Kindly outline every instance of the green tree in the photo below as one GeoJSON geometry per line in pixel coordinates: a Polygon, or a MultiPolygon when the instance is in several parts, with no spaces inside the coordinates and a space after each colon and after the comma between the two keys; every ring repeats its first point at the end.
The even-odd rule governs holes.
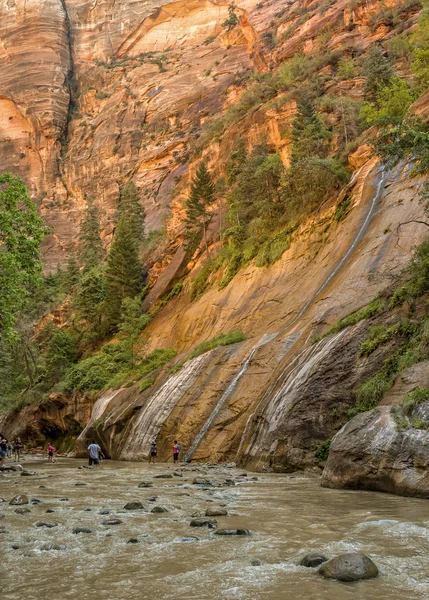
{"type": "Polygon", "coordinates": [[[207,231],[213,217],[208,208],[212,205],[215,200],[215,186],[205,163],[202,161],[192,181],[190,195],[186,202],[186,217],[185,222],[186,230],[185,234],[186,248],[192,252],[196,248],[202,234],[207,253],[209,252],[208,248],[207,231]]]}
{"type": "Polygon", "coordinates": [[[49,231],[43,220],[37,214],[35,204],[31,199],[27,189],[20,178],[9,173],[5,173],[0,176],[0,333],[2,337],[11,338],[16,336],[15,324],[18,313],[22,310],[26,303],[32,290],[41,282],[40,276],[42,268],[40,249],[40,244],[49,231]]]}
{"type": "Polygon", "coordinates": [[[421,92],[429,87],[429,0],[423,0],[422,3],[424,8],[419,19],[419,24],[417,29],[411,37],[411,43],[413,59],[412,66],[412,70],[419,84],[421,92]]]}
{"type": "Polygon", "coordinates": [[[92,328],[99,330],[101,324],[103,311],[103,305],[106,295],[106,286],[103,273],[100,267],[94,267],[84,273],[76,293],[75,304],[79,312],[79,316],[86,321],[86,326],[92,328]]]}
{"type": "Polygon", "coordinates": [[[105,303],[107,319],[110,326],[116,326],[120,320],[122,302],[125,298],[134,297],[141,291],[141,283],[142,267],[138,256],[137,247],[130,224],[123,215],[119,220],[114,236],[107,262],[106,273],[106,299],[105,303]]]}
{"type": "Polygon", "coordinates": [[[61,380],[67,369],[78,357],[77,345],[75,340],[70,333],[62,329],[55,329],[52,333],[48,343],[46,351],[44,355],[45,370],[44,385],[45,389],[49,389],[56,383],[61,380]]]}
{"type": "Polygon", "coordinates": [[[133,236],[137,243],[141,242],[144,237],[144,232],[145,212],[140,202],[140,198],[135,184],[130,180],[125,186],[121,192],[120,201],[118,209],[118,221],[122,215],[129,223],[133,236]]]}
{"type": "Polygon", "coordinates": [[[100,226],[99,213],[97,208],[92,200],[88,200],[80,225],[79,244],[79,257],[81,265],[87,270],[97,266],[101,263],[104,257],[104,251],[102,241],[100,235],[100,226]]]}
{"type": "Polygon", "coordinates": [[[139,294],[133,298],[125,298],[122,303],[121,312],[121,320],[118,328],[123,338],[121,342],[129,355],[130,359],[130,367],[134,369],[136,356],[136,351],[141,332],[151,319],[150,315],[142,312],[142,299],[139,294]]]}
{"type": "Polygon", "coordinates": [[[362,75],[366,78],[363,90],[365,99],[369,101],[376,101],[379,91],[390,83],[393,73],[392,67],[389,59],[385,57],[383,51],[377,46],[373,46],[369,51],[363,65],[362,75]]]}
{"type": "Polygon", "coordinates": [[[237,14],[236,15],[237,6],[234,1],[229,4],[228,9],[229,17],[222,23],[222,27],[228,29],[226,30],[230,31],[238,25],[239,21],[237,14]]]}
{"type": "Polygon", "coordinates": [[[65,270],[62,273],[61,281],[62,289],[66,294],[70,293],[74,286],[79,282],[80,275],[78,262],[74,253],[75,252],[71,252],[67,261],[65,270]]]}
{"type": "Polygon", "coordinates": [[[329,137],[329,133],[316,113],[312,102],[308,97],[304,96],[297,99],[297,112],[292,125],[292,147],[291,164],[295,165],[301,160],[313,156],[321,158],[326,156],[328,148],[327,143],[329,137]]]}

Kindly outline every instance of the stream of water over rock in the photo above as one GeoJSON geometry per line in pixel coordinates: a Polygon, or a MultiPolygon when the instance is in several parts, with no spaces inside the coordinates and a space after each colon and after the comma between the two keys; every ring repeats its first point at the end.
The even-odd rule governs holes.
{"type": "Polygon", "coordinates": [[[175,473],[174,466],[107,461],[96,469],[77,468],[85,462],[72,459],[61,459],[55,464],[34,460],[24,465],[38,474],[25,477],[17,473],[5,473],[0,478],[0,496],[7,501],[0,504],[0,538],[2,542],[1,590],[3,599],[47,600],[52,599],[94,600],[104,598],[115,600],[204,600],[232,599],[247,600],[391,600],[398,598],[417,600],[429,597],[427,558],[429,551],[429,502],[423,500],[366,492],[322,489],[318,477],[266,473],[243,476],[243,471],[218,465],[179,465],[173,478],[159,479],[154,476],[175,473]],[[308,551],[321,552],[330,557],[346,552],[359,551],[367,553],[379,567],[380,575],[376,579],[349,584],[322,579],[315,570],[297,566],[300,557],[308,551]],[[216,517],[219,528],[248,528],[252,535],[222,537],[207,529],[190,527],[191,516],[219,506],[228,508],[228,516],[216,517]],[[28,494],[30,512],[20,514],[7,502],[17,494],[28,494]],[[124,510],[124,504],[140,500],[145,510],[124,510]],[[149,511],[155,506],[165,507],[169,511],[155,515],[149,511]],[[194,477],[209,479],[209,485],[193,484],[194,477]],[[89,528],[91,533],[72,534],[75,527],[89,528]],[[56,527],[35,527],[38,522],[52,522],[56,527]],[[153,485],[148,488],[137,487],[143,479],[153,485]],[[102,524],[111,518],[122,522],[115,525],[102,524]],[[139,543],[126,543],[131,538],[136,538],[139,543]]]}

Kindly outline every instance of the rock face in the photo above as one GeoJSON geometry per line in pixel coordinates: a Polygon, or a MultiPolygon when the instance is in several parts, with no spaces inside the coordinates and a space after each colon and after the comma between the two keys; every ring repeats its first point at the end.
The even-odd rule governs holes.
{"type": "Polygon", "coordinates": [[[387,406],[382,406],[356,416],[339,431],[332,443],[327,463],[323,473],[322,483],[324,487],[374,490],[402,495],[429,498],[429,434],[427,430],[413,428],[413,418],[429,425],[429,402],[415,408],[409,420],[400,409],[387,406]]]}
{"type": "Polygon", "coordinates": [[[377,567],[369,557],[363,554],[357,553],[350,553],[341,555],[324,563],[318,571],[323,577],[337,580],[345,582],[351,582],[360,580],[373,578],[377,576],[379,571],[377,567]]]}

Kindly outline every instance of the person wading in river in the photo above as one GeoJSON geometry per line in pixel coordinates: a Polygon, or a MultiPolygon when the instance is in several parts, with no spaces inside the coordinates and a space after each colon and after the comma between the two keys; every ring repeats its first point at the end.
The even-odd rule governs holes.
{"type": "Polygon", "coordinates": [[[23,444],[19,436],[15,439],[14,446],[14,460],[19,462],[20,458],[21,451],[23,450],[23,444]]]}
{"type": "Polygon", "coordinates": [[[177,440],[174,441],[173,450],[173,457],[174,463],[176,463],[178,462],[179,454],[181,450],[181,446],[178,444],[177,440]]]}
{"type": "Polygon", "coordinates": [[[0,439],[0,465],[2,465],[4,464],[7,453],[7,440],[5,439],[1,439],[1,436],[0,439]]]}
{"type": "Polygon", "coordinates": [[[156,463],[157,449],[156,441],[152,441],[151,448],[150,452],[149,457],[148,463],[150,464],[151,462],[156,463]]]}
{"type": "Polygon", "coordinates": [[[50,444],[48,444],[47,448],[48,458],[48,462],[52,463],[55,462],[54,459],[55,448],[50,444]]]}
{"type": "Polygon", "coordinates": [[[89,456],[89,466],[95,465],[99,465],[99,461],[101,450],[100,445],[96,444],[95,440],[92,440],[90,445],[88,446],[89,456]]]}

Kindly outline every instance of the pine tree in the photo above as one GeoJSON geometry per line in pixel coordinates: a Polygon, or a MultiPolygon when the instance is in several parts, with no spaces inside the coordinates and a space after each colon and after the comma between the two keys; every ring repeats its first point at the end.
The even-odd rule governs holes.
{"type": "Polygon", "coordinates": [[[297,113],[292,125],[292,149],[291,162],[292,166],[296,165],[300,160],[312,157],[317,157],[321,158],[327,155],[327,141],[329,134],[316,113],[313,105],[311,101],[308,97],[304,96],[297,100],[297,113]]]}
{"type": "Polygon", "coordinates": [[[138,253],[136,243],[130,223],[126,220],[125,216],[121,216],[115,231],[114,237],[108,258],[106,272],[106,312],[109,325],[117,325],[120,320],[122,303],[125,298],[129,297],[134,298],[141,290],[141,264],[138,257],[138,253]]]}
{"type": "Polygon", "coordinates": [[[120,201],[117,215],[119,220],[122,215],[123,215],[130,225],[134,239],[135,239],[137,244],[143,240],[144,232],[145,212],[141,204],[137,189],[135,185],[131,180],[125,186],[121,192],[120,201]]]}
{"type": "Polygon", "coordinates": [[[237,7],[234,1],[230,3],[228,7],[228,11],[229,15],[227,20],[226,21],[222,23],[222,27],[227,28],[228,31],[230,31],[238,25],[239,21],[236,12],[237,7]]]}
{"type": "Polygon", "coordinates": [[[63,291],[68,294],[74,286],[78,283],[80,278],[79,267],[75,254],[72,252],[69,256],[66,266],[61,278],[63,291]]]}
{"type": "Polygon", "coordinates": [[[379,91],[383,88],[388,85],[393,75],[393,71],[390,61],[383,55],[383,51],[378,47],[371,48],[365,61],[363,67],[363,74],[366,78],[363,90],[365,98],[370,101],[376,101],[379,91]]]}
{"type": "Polygon", "coordinates": [[[100,225],[98,209],[94,204],[92,200],[88,200],[80,225],[80,231],[79,240],[80,244],[79,253],[80,262],[85,270],[92,269],[100,264],[104,257],[104,251],[102,241],[100,235],[100,225]]]}
{"type": "Polygon", "coordinates": [[[185,223],[186,227],[185,242],[186,248],[192,252],[196,247],[202,235],[207,252],[209,252],[208,248],[207,231],[213,217],[208,209],[215,199],[215,186],[205,163],[202,161],[192,181],[190,197],[186,200],[186,216],[185,223]]]}

